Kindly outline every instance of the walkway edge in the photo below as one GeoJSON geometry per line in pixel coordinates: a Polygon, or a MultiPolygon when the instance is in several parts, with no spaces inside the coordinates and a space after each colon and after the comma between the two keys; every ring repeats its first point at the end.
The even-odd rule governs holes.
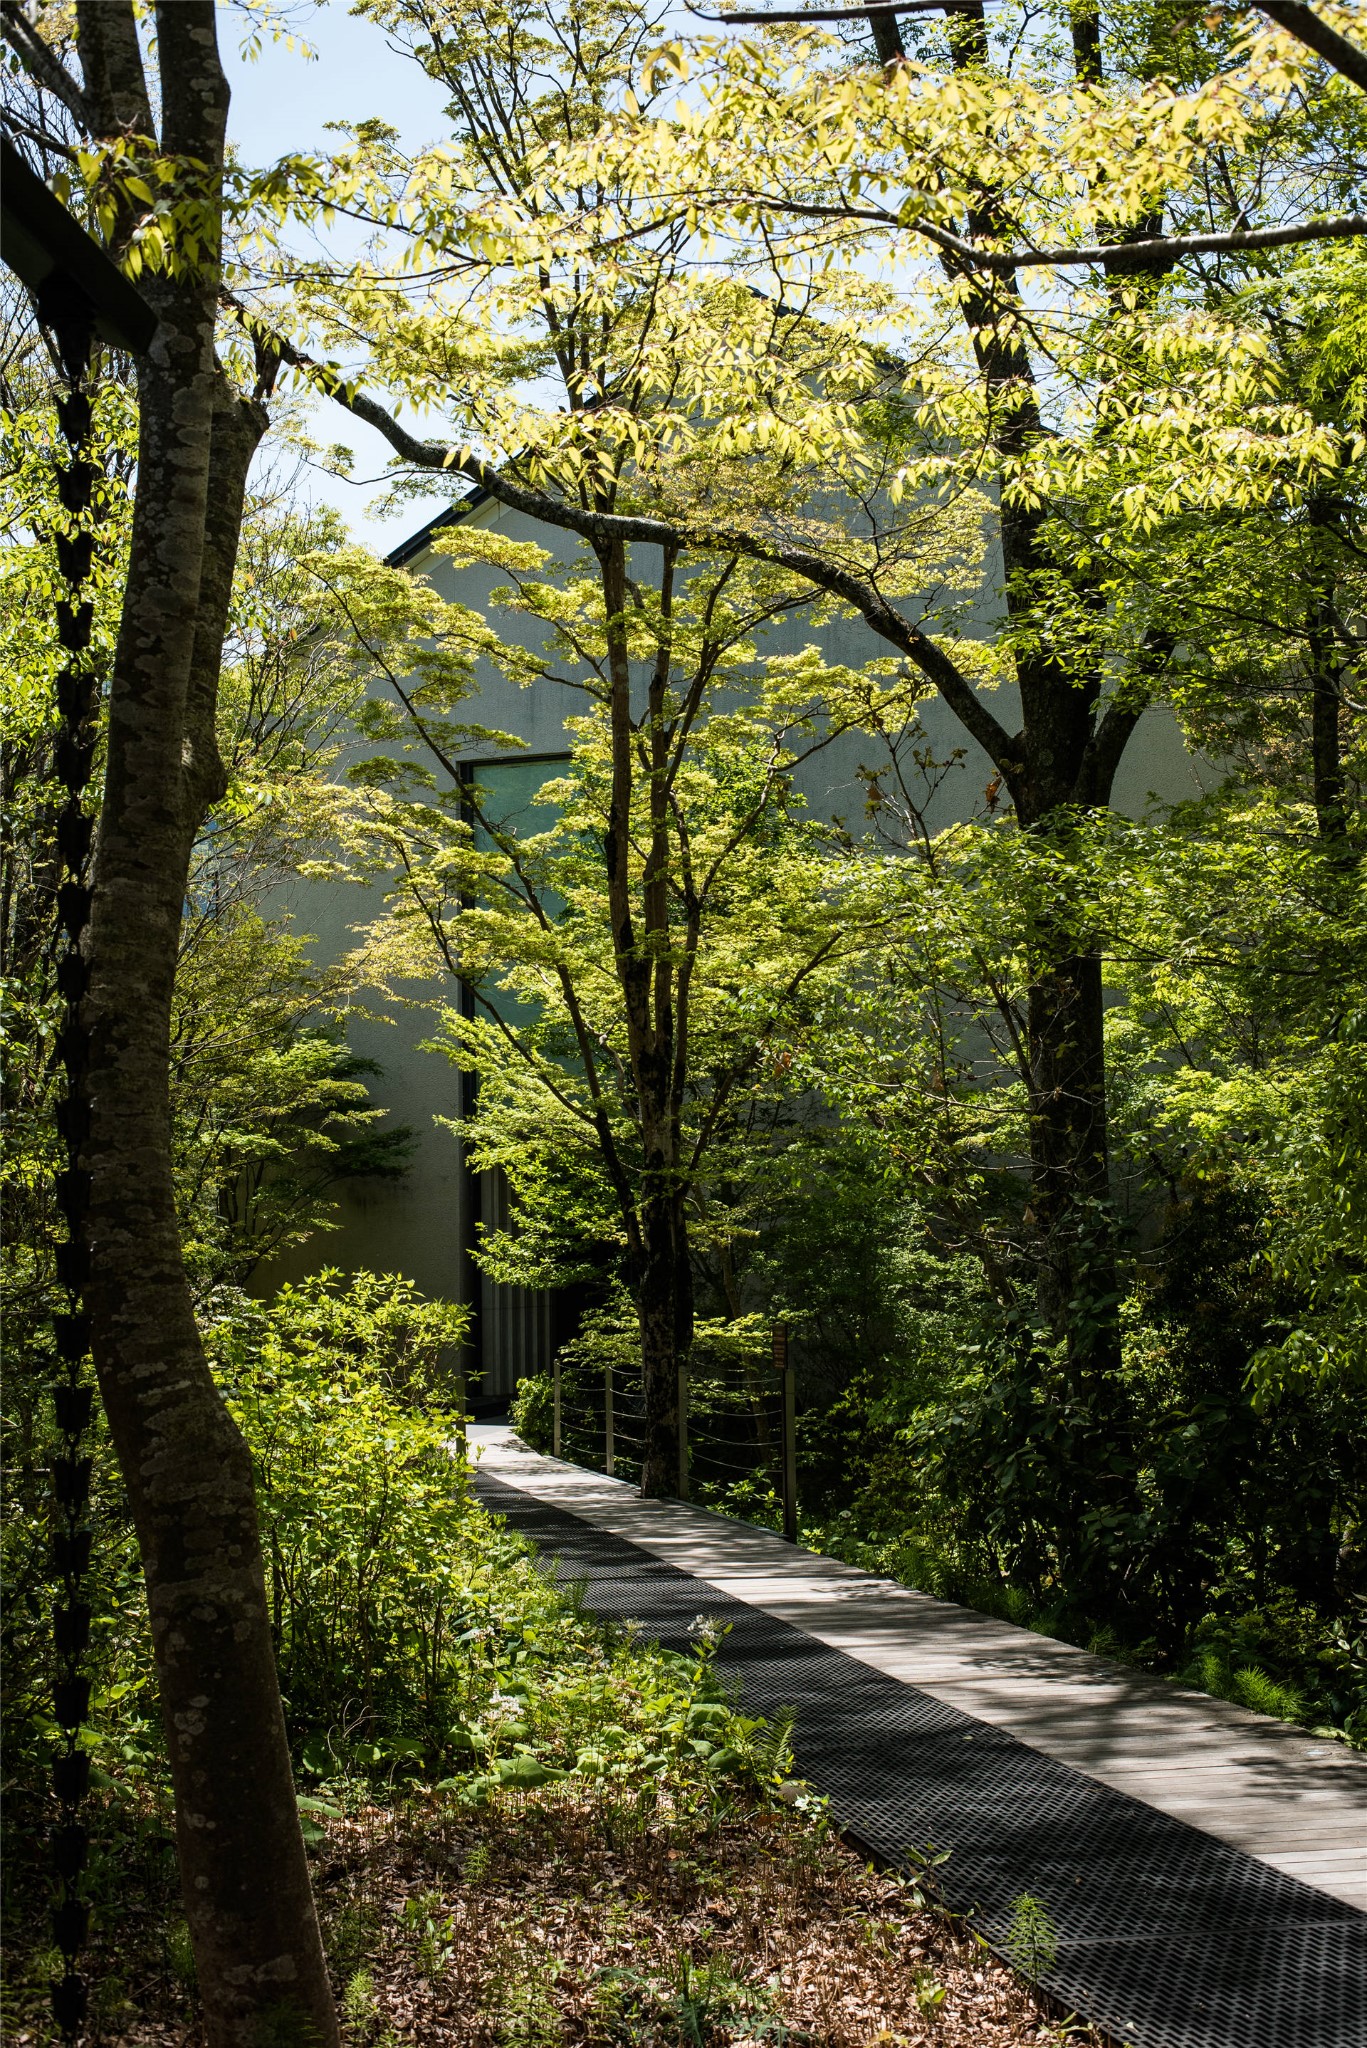
{"type": "Polygon", "coordinates": [[[1016,1738],[1027,1746],[1188,1824],[1343,1904],[1367,1912],[1367,1760],[1340,1746],[1060,1643],[794,1547],[775,1534],[685,1504],[646,1502],[626,1483],[533,1453],[503,1425],[473,1424],[470,1453],[490,1476],[589,1523],[872,1668],[1016,1738]]]}

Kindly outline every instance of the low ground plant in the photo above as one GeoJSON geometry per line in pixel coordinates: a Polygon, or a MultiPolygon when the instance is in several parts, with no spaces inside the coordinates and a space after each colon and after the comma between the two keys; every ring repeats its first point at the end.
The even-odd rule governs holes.
{"type": "MultiPolygon", "coordinates": [[[[257,1456],[262,1522],[305,1834],[347,2048],[414,2048],[441,2038],[473,2048],[727,2048],[730,2043],[856,2048],[877,2037],[1011,2048],[1056,2037],[1029,1994],[963,1930],[929,1908],[917,1881],[875,1876],[837,1842],[815,1794],[792,1804],[790,1716],[768,1724],[744,1714],[716,1669],[722,1631],[700,1619],[686,1652],[672,1652],[587,1614],[579,1587],[557,1584],[526,1543],[472,1499],[457,1443],[449,1350],[462,1325],[395,1282],[324,1274],[264,1306],[220,1298],[209,1331],[222,1386],[257,1456]]],[[[92,2045],[202,2048],[194,1963],[179,1897],[171,1805],[136,1602],[115,1606],[109,1591],[127,1539],[111,1495],[102,1527],[104,1601],[91,1729],[96,1789],[90,1805],[92,2045]]],[[[44,1791],[36,1771],[11,1779],[5,2039],[23,2048],[51,2048],[44,1791]]],[[[42,1750],[36,1721],[21,1759],[42,1750]]]]}
{"type": "Polygon", "coordinates": [[[633,2048],[740,2048],[740,2043],[789,2048],[865,2048],[869,2042],[1006,2048],[1060,2041],[1060,2032],[1031,1993],[963,1927],[918,1903],[914,1884],[869,1870],[819,1821],[792,1812],[737,1778],[705,1799],[665,1778],[655,1785],[574,1778],[542,1788],[503,1790],[475,1809],[435,1792],[413,1792],[400,1805],[362,1805],[330,1826],[317,1855],[327,1945],[348,1997],[349,2048],[409,2048],[441,2039],[473,2048],[633,2048]],[[368,1930],[362,1961],[356,1962],[355,1926],[368,1930]]]}
{"type": "MultiPolygon", "coordinates": [[[[401,1280],[323,1274],[261,1306],[230,1295],[212,1305],[208,1335],[225,1394],[255,1454],[273,1620],[306,1838],[319,1850],[344,1816],[376,1803],[430,1796],[451,1814],[476,1812],[505,1794],[569,1782],[692,1817],[781,1768],[781,1738],[738,1711],[715,1674],[716,1632],[700,1627],[690,1654],[677,1655],[591,1620],[573,1588],[557,1587],[522,1541],[473,1501],[459,1449],[461,1418],[451,1398],[450,1352],[464,1330],[463,1313],[425,1303],[401,1280]]],[[[140,2015],[191,2001],[193,1967],[177,1901],[172,1809],[130,1528],[104,1449],[100,1450],[91,1721],[82,1738],[94,1762],[89,1877],[97,2029],[142,2039],[140,2015]]],[[[48,1933],[45,1632],[34,1626],[6,1747],[6,2038],[43,2040],[51,1957],[48,1933]]],[[[340,1936],[351,1948],[347,1983],[365,1964],[372,1928],[359,1906],[340,1936]]],[[[435,1953],[442,1939],[439,1911],[416,1931],[435,1953]]]]}
{"type": "MultiPolygon", "coordinates": [[[[737,1776],[710,1788],[667,1772],[636,1781],[577,1776],[530,1788],[510,1783],[477,1800],[413,1781],[386,1791],[356,1782],[331,1788],[333,1805],[309,1851],[346,2048],[609,2048],[866,2048],[870,2041],[919,2048],[1034,2048],[1092,2040],[1089,2031],[1060,2026],[1041,2001],[966,1928],[927,1904],[918,1882],[872,1871],[817,1818],[795,1812],[737,1776]]],[[[100,1973],[95,2041],[109,2048],[203,2048],[192,1967],[170,1884],[130,1899],[118,1928],[103,1927],[91,1962],[100,1973]]],[[[6,2037],[20,2048],[52,2048],[37,1998],[23,2008],[12,1999],[6,2037]]]]}

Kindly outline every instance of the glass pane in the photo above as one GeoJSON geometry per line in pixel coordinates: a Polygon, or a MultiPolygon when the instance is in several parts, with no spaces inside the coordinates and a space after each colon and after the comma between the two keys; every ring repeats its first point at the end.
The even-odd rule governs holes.
{"type": "MultiPolygon", "coordinates": [[[[570,757],[562,756],[532,760],[512,759],[471,763],[473,790],[488,825],[505,836],[520,837],[545,832],[555,824],[558,806],[537,801],[542,786],[560,777],[570,757]]],[[[483,990],[486,999],[509,1026],[532,1022],[538,1009],[521,1001],[506,990],[495,989],[491,978],[483,990]]],[[[556,893],[547,890],[538,896],[546,915],[554,919],[565,906],[556,893]]],[[[489,831],[478,821],[475,826],[475,845],[487,848],[491,844],[489,831]]]]}
{"type": "MultiPolygon", "coordinates": [[[[497,830],[517,836],[541,833],[553,826],[556,806],[536,802],[541,787],[561,776],[569,756],[550,759],[483,761],[472,764],[472,778],[482,811],[497,830]]],[[[476,844],[488,845],[488,835],[477,825],[476,844]]]]}

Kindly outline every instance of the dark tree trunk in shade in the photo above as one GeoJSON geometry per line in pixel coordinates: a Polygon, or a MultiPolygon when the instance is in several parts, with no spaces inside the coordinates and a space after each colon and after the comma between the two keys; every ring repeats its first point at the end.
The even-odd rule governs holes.
{"type": "Polygon", "coordinates": [[[1342,668],[1331,603],[1323,597],[1313,604],[1307,622],[1307,644],[1311,691],[1311,742],[1313,798],[1319,834],[1325,842],[1343,841],[1346,825],[1345,788],[1341,749],[1342,701],[1342,668]]]}
{"type": "MultiPolygon", "coordinates": [[[[623,1001],[636,1125],[642,1153],[639,1173],[628,1174],[612,1141],[604,1143],[627,1234],[627,1268],[641,1335],[644,1411],[643,1493],[651,1498],[672,1495],[681,1488],[679,1386],[693,1334],[693,1291],[682,1156],[682,1110],[690,1000],[691,944],[683,967],[670,964],[670,825],[666,786],[668,759],[664,711],[671,652],[669,630],[675,557],[666,551],[660,587],[665,626],[649,682],[645,732],[638,736],[632,722],[630,670],[625,626],[628,598],[625,546],[617,540],[597,550],[607,619],[612,779],[604,846],[616,970],[623,1001]],[[645,786],[650,851],[638,887],[632,889],[633,800],[645,786]]],[[[696,944],[696,913],[686,912],[687,938],[696,944]]]]}
{"type": "MultiPolygon", "coordinates": [[[[1085,933],[1045,914],[1030,935],[1026,1062],[1031,1226],[1039,1316],[1066,1349],[1073,1394],[1105,1397],[1106,1382],[1119,1364],[1117,1255],[1111,1218],[1102,960],[1085,933]]],[[[1078,669],[1052,652],[1047,637],[1032,629],[1016,662],[1021,708],[1020,730],[1012,736],[989,720],[979,733],[1010,793],[1020,827],[1066,850],[1076,813],[1108,805],[1116,769],[1143,705],[1105,705],[1097,672],[1078,669]]],[[[999,454],[1012,459],[1045,431],[1029,351],[1016,313],[1020,303],[1015,276],[958,273],[948,257],[945,266],[961,278],[963,307],[999,454]]],[[[1043,574],[1054,570],[1045,534],[1049,508],[1004,503],[999,514],[1007,613],[1013,623],[1029,620],[1043,574]]],[[[968,71],[989,59],[986,23],[980,0],[967,0],[948,27],[955,66],[968,71]]],[[[1095,11],[1080,3],[1071,15],[1077,76],[1091,81],[1101,76],[1101,48],[1095,11]]],[[[986,186],[967,226],[978,239],[1006,233],[1009,223],[999,195],[986,186]]],[[[877,54],[886,66],[903,56],[896,18],[882,15],[871,20],[877,54]]],[[[1118,240],[1155,232],[1153,219],[1109,226],[1118,240]]],[[[1098,594],[1074,579],[1083,603],[1099,604],[1098,594]]]]}
{"type": "MultiPolygon", "coordinates": [[[[96,1369],[137,1532],[149,1603],[157,1678],[169,1752],[184,1897],[209,2041],[219,2048],[290,2036],[327,2047],[339,2039],[302,1842],[272,1650],[250,1455],[213,1382],[199,1336],[179,1243],[171,1162],[169,1051],[171,1000],[191,849],[205,811],[225,787],[214,738],[216,688],[248,468],[266,422],[262,406],[234,395],[214,355],[219,266],[212,247],[193,274],[141,279],[161,324],[139,371],[140,442],[129,572],[110,687],[107,768],[89,933],[90,1129],[83,1163],[91,1169],[89,1314],[96,1369]]],[[[214,0],[179,0],[156,7],[162,155],[184,159],[212,220],[218,210],[228,91],[218,56],[214,0]]],[[[86,93],[97,135],[153,132],[132,7],[123,0],[84,0],[77,17],[86,93]]]]}
{"type": "Polygon", "coordinates": [[[1095,1390],[1109,1368],[1119,1363],[1115,1311],[1118,1284],[1111,1218],[1101,960],[1096,952],[1068,952],[1061,947],[1058,955],[1037,965],[1028,996],[1028,1099],[1032,1229],[1038,1248],[1037,1302],[1044,1323],[1066,1341],[1073,1392],[1080,1397],[1095,1390]]]}
{"type": "Polygon", "coordinates": [[[693,1333],[693,1278],[683,1206],[665,1196],[648,1200],[643,1206],[640,1259],[634,1279],[642,1346],[646,1449],[640,1490],[649,1497],[667,1497],[680,1492],[680,1375],[686,1366],[693,1333]]]}

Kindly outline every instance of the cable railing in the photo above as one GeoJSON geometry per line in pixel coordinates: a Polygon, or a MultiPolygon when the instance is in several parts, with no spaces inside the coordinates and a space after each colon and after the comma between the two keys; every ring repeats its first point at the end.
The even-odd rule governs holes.
{"type": "Polygon", "coordinates": [[[580,1362],[570,1366],[558,1354],[553,1365],[553,1455],[622,1478],[640,1479],[645,1443],[644,1389],[640,1370],[609,1362],[598,1367],[580,1362]]]}
{"type": "MultiPolygon", "coordinates": [[[[795,1542],[797,1533],[796,1397],[786,1325],[773,1328],[770,1357],[697,1357],[679,1376],[679,1464],[676,1495],[749,1521],[769,1522],[795,1542]]],[[[553,1365],[552,1448],[555,1457],[639,1484],[647,1441],[644,1390],[640,1366],[622,1361],[567,1361],[558,1355],[553,1365]]]]}

